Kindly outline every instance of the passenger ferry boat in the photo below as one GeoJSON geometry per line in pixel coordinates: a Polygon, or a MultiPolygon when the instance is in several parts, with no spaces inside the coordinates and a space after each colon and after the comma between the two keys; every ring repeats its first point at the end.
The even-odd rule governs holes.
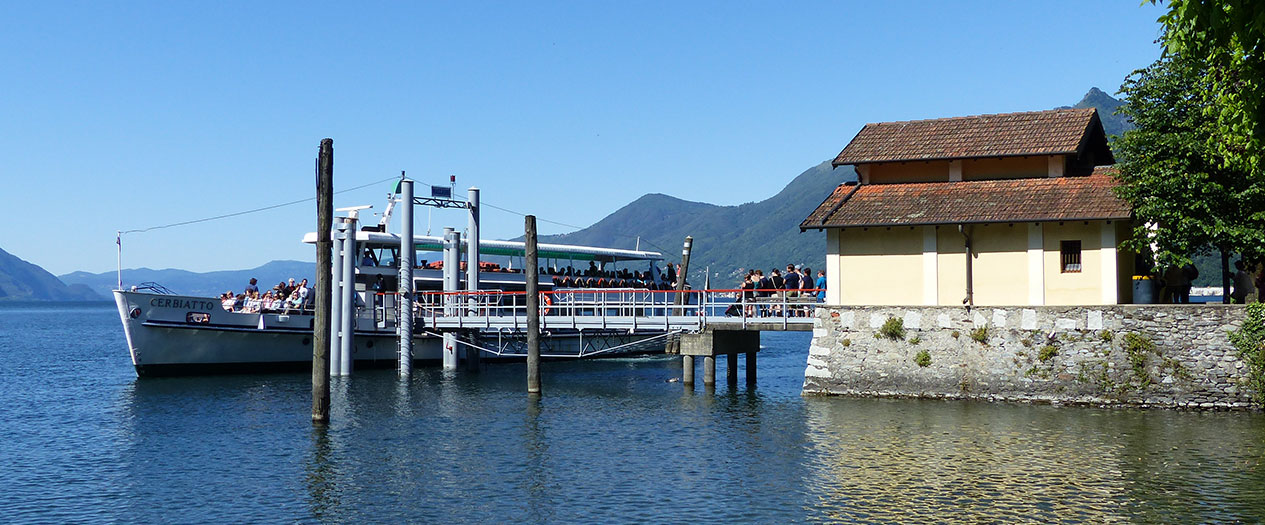
{"type": "MultiPolygon", "coordinates": [[[[219,298],[185,296],[135,288],[113,292],[135,369],[139,376],[295,370],[311,367],[314,314],[311,303],[298,309],[248,313],[226,309],[219,298]]],[[[355,273],[356,311],[352,354],[355,367],[393,367],[397,365],[397,308],[399,234],[386,232],[385,221],[377,226],[366,226],[355,233],[358,257],[355,273]]],[[[645,281],[658,282],[661,256],[658,252],[538,243],[538,260],[547,270],[539,275],[538,289],[560,295],[571,289],[578,294],[613,296],[645,295],[645,281]]],[[[634,334],[615,330],[607,332],[588,330],[554,330],[542,337],[542,355],[581,357],[663,352],[665,331],[641,330],[634,334]]],[[[479,283],[483,301],[493,301],[505,311],[521,311],[526,278],[522,266],[525,246],[523,242],[485,240],[479,243],[480,260],[486,256],[504,263],[480,262],[479,283]]],[[[415,257],[414,282],[418,297],[413,314],[420,319],[441,309],[443,273],[439,257],[415,257]]],[[[523,357],[522,338],[502,332],[470,330],[471,345],[498,350],[482,354],[481,359],[513,359],[523,357]]],[[[442,359],[442,338],[434,332],[414,329],[413,355],[417,364],[436,363],[442,359]]],[[[416,252],[442,252],[444,238],[415,234],[416,252]]],[[[314,243],[317,235],[309,232],[303,242],[314,243]]],[[[459,288],[464,289],[465,271],[459,288]]]]}

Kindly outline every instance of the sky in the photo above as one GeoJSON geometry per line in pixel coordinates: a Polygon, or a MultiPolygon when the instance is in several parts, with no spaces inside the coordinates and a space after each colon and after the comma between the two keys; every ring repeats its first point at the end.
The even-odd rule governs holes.
{"type": "MultiPolygon", "coordinates": [[[[479,186],[485,207],[481,227],[484,238],[510,238],[523,234],[523,213],[537,214],[541,234],[562,233],[589,225],[649,192],[729,206],[776,195],[798,173],[835,156],[865,123],[1047,109],[1076,103],[1093,86],[1114,94],[1125,76],[1159,58],[1160,7],[1129,0],[1045,2],[399,2],[9,2],[0,9],[0,203],[10,220],[0,237],[0,248],[55,273],[115,271],[117,230],[139,230],[314,198],[314,161],[321,138],[334,140],[336,207],[372,204],[378,213],[401,170],[421,183],[444,184],[455,174],[458,195],[479,186]]],[[[276,259],[315,260],[314,248],[299,240],[316,225],[314,200],[256,213],[123,235],[122,266],[204,271],[251,268],[276,259]]],[[[417,208],[417,231],[466,226],[461,212],[417,208]]]]}

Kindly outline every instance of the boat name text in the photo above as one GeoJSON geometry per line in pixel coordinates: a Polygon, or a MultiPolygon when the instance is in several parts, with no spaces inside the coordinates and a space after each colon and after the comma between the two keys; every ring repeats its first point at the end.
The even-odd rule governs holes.
{"type": "Polygon", "coordinates": [[[167,307],[180,309],[199,310],[211,311],[216,304],[215,302],[202,300],[193,300],[165,298],[152,298],[149,304],[154,307],[167,307]]]}

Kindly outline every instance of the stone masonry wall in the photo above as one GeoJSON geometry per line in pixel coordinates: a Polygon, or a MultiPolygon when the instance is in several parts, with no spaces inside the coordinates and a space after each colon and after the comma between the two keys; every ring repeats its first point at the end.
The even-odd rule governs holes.
{"type": "Polygon", "coordinates": [[[947,398],[1111,405],[1214,408],[1250,408],[1254,406],[1242,382],[1247,369],[1226,334],[1238,329],[1244,317],[1243,307],[1227,305],[1122,305],[1075,307],[852,307],[819,307],[805,373],[804,394],[947,398]],[[882,328],[889,318],[901,319],[905,333],[902,340],[884,336],[882,328]]]}

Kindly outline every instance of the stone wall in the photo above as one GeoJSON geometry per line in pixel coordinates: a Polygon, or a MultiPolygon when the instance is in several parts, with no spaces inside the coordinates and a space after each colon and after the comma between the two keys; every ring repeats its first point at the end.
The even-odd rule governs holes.
{"type": "Polygon", "coordinates": [[[1255,406],[1242,383],[1246,368],[1226,334],[1237,329],[1245,316],[1242,306],[1216,305],[1122,305],[1075,307],[856,307],[819,307],[805,374],[804,393],[874,396],[948,398],[1112,405],[1214,408],[1249,408],[1255,406]],[[888,337],[894,330],[882,329],[889,319],[899,319],[905,333],[899,338],[888,337]]]}

